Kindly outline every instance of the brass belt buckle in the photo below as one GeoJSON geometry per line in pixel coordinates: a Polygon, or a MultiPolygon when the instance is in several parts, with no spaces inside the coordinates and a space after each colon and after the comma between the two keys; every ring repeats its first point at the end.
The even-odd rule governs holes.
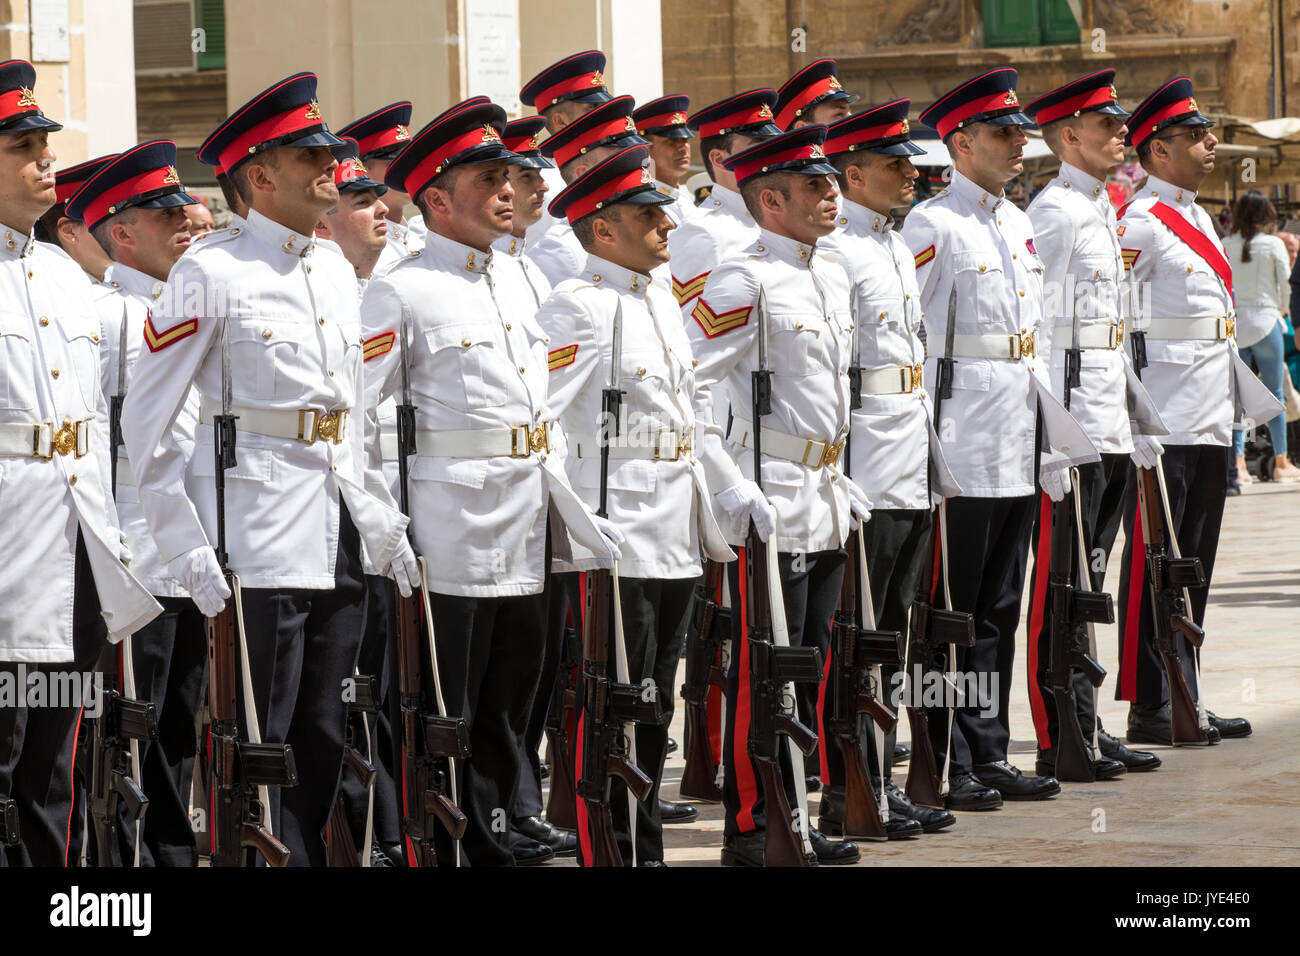
{"type": "Polygon", "coordinates": [[[1113,350],[1119,347],[1122,337],[1122,331],[1123,327],[1122,322],[1118,323],[1110,323],[1108,326],[1108,343],[1107,348],[1113,350]]]}
{"type": "Polygon", "coordinates": [[[915,391],[923,387],[923,365],[919,364],[914,364],[911,368],[909,392],[915,391]]]}
{"type": "Polygon", "coordinates": [[[78,447],[76,426],[71,419],[65,418],[61,427],[54,433],[51,445],[51,458],[55,452],[65,456],[71,453],[75,453],[75,457],[82,457],[85,453],[78,447]]]}
{"type": "Polygon", "coordinates": [[[825,443],[825,449],[822,458],[817,467],[823,467],[832,466],[837,463],[846,442],[846,438],[842,438],[837,441],[832,443],[825,443]]]}
{"type": "Polygon", "coordinates": [[[342,439],[346,417],[346,410],[328,412],[323,415],[318,414],[316,421],[316,434],[319,439],[331,441],[336,444],[340,443],[342,439]]]}
{"type": "Polygon", "coordinates": [[[1235,314],[1229,314],[1223,319],[1224,333],[1222,339],[1235,338],[1236,323],[1235,314]]]}
{"type": "Polygon", "coordinates": [[[298,425],[296,439],[309,445],[313,444],[316,440],[321,416],[319,412],[314,409],[299,409],[298,414],[298,425]],[[310,417],[310,427],[307,426],[308,415],[310,417]]]}
{"type": "Polygon", "coordinates": [[[829,449],[828,443],[820,440],[806,440],[804,453],[799,463],[814,468],[820,468],[823,461],[824,461],[829,449]],[[814,456],[812,454],[815,445],[822,445],[821,451],[814,456]]]}
{"type": "Polygon", "coordinates": [[[549,445],[548,423],[544,422],[537,427],[530,430],[528,440],[528,445],[531,452],[535,453],[550,452],[549,445]]]}

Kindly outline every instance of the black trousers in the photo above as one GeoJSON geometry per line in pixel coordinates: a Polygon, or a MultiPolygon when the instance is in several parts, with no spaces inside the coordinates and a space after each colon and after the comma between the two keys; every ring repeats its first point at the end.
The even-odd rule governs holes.
{"type": "MultiPolygon", "coordinates": [[[[376,768],[373,790],[373,840],[384,845],[398,845],[401,841],[400,814],[397,795],[394,729],[400,719],[392,713],[398,707],[397,666],[391,651],[396,628],[394,582],[385,576],[366,574],[365,582],[367,596],[365,625],[356,666],[360,675],[374,677],[379,688],[378,713],[349,716],[349,727],[355,746],[376,768]]],[[[349,771],[342,774],[341,791],[350,828],[362,857],[368,856],[371,848],[362,845],[370,793],[349,771]]]]}
{"type": "Polygon", "coordinates": [[[325,829],[338,792],[348,714],[343,692],[344,681],[353,676],[366,616],[366,595],[358,534],[342,502],[334,589],[324,590],[292,589],[243,589],[243,608],[254,700],[264,743],[288,743],[293,749],[300,781],[295,787],[269,789],[272,831],[290,850],[289,866],[325,866],[326,860],[325,829]]]}
{"type": "MultiPolygon", "coordinates": [[[[765,803],[758,774],[746,750],[750,727],[750,662],[745,615],[748,600],[744,578],[744,548],[740,548],[738,561],[728,565],[728,581],[733,595],[732,648],[727,674],[727,697],[734,705],[727,708],[723,743],[724,775],[723,798],[725,816],[724,837],[761,829],[765,826],[765,803]]],[[[824,659],[830,645],[831,625],[844,569],[845,551],[838,549],[804,554],[779,553],[778,561],[791,646],[818,646],[824,659]]],[[[807,812],[797,801],[787,750],[783,742],[779,749],[785,787],[792,809],[807,812]]],[[[817,723],[815,713],[809,726],[816,731],[817,723]]]]}
{"type": "MultiPolygon", "coordinates": [[[[1191,612],[1197,624],[1203,624],[1226,498],[1226,472],[1222,445],[1166,446],[1162,459],[1176,537],[1183,557],[1199,556],[1205,575],[1205,587],[1190,589],[1191,612]]],[[[1155,648],[1151,602],[1147,581],[1140,519],[1137,514],[1137,471],[1130,465],[1124,508],[1124,525],[1127,535],[1122,565],[1116,614],[1119,619],[1120,665],[1115,698],[1142,705],[1157,706],[1169,701],[1169,691],[1161,659],[1155,648]]],[[[1188,685],[1194,695],[1198,694],[1190,649],[1180,635],[1176,638],[1188,685]]]]}
{"type": "MultiPolygon", "coordinates": [[[[521,743],[540,677],[546,637],[546,595],[539,594],[498,598],[474,598],[430,593],[443,699],[448,713],[464,717],[469,727],[472,756],[456,762],[457,802],[469,821],[461,845],[463,861],[475,866],[514,866],[510,845],[509,826],[521,773],[521,743]]],[[[440,826],[435,846],[441,866],[454,862],[452,841],[440,826]]]]}
{"type": "MultiPolygon", "coordinates": [[[[17,805],[21,842],[16,846],[0,849],[0,865],[58,867],[68,865],[68,837],[72,825],[74,750],[82,726],[82,708],[75,706],[26,707],[24,698],[15,706],[0,706],[0,799],[12,799],[17,805]]],[[[81,676],[91,673],[106,643],[106,631],[86,549],[79,532],[74,562],[73,661],[66,663],[21,665],[29,680],[38,672],[51,680],[57,675],[77,672],[79,686],[86,686],[81,676]]],[[[26,692],[18,684],[20,664],[0,661],[0,674],[17,691],[26,692]]]]}
{"type": "MultiPolygon", "coordinates": [[[[956,671],[968,690],[979,688],[988,693],[987,707],[995,712],[989,716],[980,716],[984,709],[971,693],[965,705],[955,708],[952,732],[951,772],[969,772],[973,765],[1006,760],[1009,742],[1009,703],[1016,630],[1019,618],[1036,499],[1033,495],[1013,498],[958,497],[947,500],[949,578],[954,608],[974,614],[976,641],[972,648],[957,648],[956,671]]],[[[932,708],[928,713],[932,742],[940,769],[945,753],[946,711],[932,708]]],[[[942,581],[936,581],[938,592],[942,598],[942,581]]]]}
{"type": "MultiPolygon", "coordinates": [[[[1062,530],[1053,526],[1050,498],[1041,495],[1032,538],[1034,567],[1029,579],[1029,601],[1027,647],[1030,705],[1040,751],[1056,747],[1058,716],[1049,679],[1052,620],[1049,581],[1051,544],[1062,530]]],[[[1106,565],[1121,522],[1130,458],[1125,454],[1103,454],[1100,461],[1079,466],[1080,501],[1075,504],[1081,511],[1092,591],[1103,591],[1106,565]]],[[[1086,739],[1091,739],[1095,716],[1095,703],[1092,685],[1081,672],[1074,671],[1071,682],[1075,694],[1077,719],[1086,739]]],[[[1067,570],[1072,584],[1077,583],[1077,547],[1076,543],[1070,549],[1067,570]]],[[[1073,540],[1075,529],[1066,530],[1073,540]]]]}
{"type": "MultiPolygon", "coordinates": [[[[539,682],[520,743],[521,774],[512,815],[516,818],[543,815],[539,750],[544,734],[556,682],[568,678],[559,669],[564,633],[572,601],[576,612],[577,579],[579,575],[576,571],[549,575],[545,591],[546,621],[545,643],[542,656],[539,682]]],[[[579,611],[574,620],[581,619],[579,611]]]]}
{"type": "MultiPolygon", "coordinates": [[[[872,512],[871,519],[859,530],[863,536],[877,629],[897,631],[906,640],[911,603],[916,593],[929,542],[932,512],[924,509],[883,509],[872,512]]],[[[823,780],[830,786],[841,787],[845,785],[843,757],[838,747],[827,741],[828,746],[821,747],[823,780]]],[[[873,724],[868,720],[862,723],[861,741],[869,770],[874,778],[879,776],[879,764],[875,750],[873,724]]],[[[897,666],[881,665],[881,683],[885,701],[891,705],[890,694],[897,666]]],[[[885,734],[884,757],[886,780],[892,777],[892,755],[897,732],[885,734]]]]}

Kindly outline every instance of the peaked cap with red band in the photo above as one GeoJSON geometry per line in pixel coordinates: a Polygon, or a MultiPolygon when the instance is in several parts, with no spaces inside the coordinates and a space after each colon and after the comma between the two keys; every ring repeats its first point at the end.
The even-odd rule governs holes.
{"type": "Polygon", "coordinates": [[[776,125],[787,131],[799,117],[820,103],[842,100],[852,103],[857,101],[858,97],[843,90],[837,76],[837,63],[829,58],[815,61],[795,74],[779,88],[777,101],[774,107],[776,125]]]}
{"type": "Polygon", "coordinates": [[[834,175],[836,171],[826,160],[824,143],[828,128],[821,124],[802,127],[761,142],[724,160],[724,167],[735,173],[738,186],[756,176],[781,171],[811,175],[834,175]]]}
{"type": "Polygon", "coordinates": [[[361,191],[371,189],[381,196],[389,190],[387,186],[371,179],[360,157],[360,149],[357,141],[349,137],[343,137],[343,144],[331,150],[338,163],[334,173],[334,182],[340,193],[361,191]]]}
{"type": "Polygon", "coordinates": [[[1032,120],[1022,112],[1016,92],[1017,70],[1004,67],[988,71],[969,80],[945,94],[920,114],[920,121],[938,132],[940,138],[944,139],[953,131],[974,123],[985,123],[999,125],[1033,126],[1032,120]]]}
{"type": "Polygon", "coordinates": [[[572,55],[549,66],[526,83],[520,92],[520,98],[523,103],[541,112],[561,101],[601,104],[610,100],[611,96],[606,88],[603,74],[606,64],[606,57],[601,51],[593,50],[572,55]]]}
{"type": "Polygon", "coordinates": [[[350,137],[357,142],[360,153],[359,158],[363,160],[373,157],[386,157],[397,152],[412,139],[409,127],[413,107],[410,101],[402,101],[385,106],[351,122],[337,131],[339,137],[350,137]]]}
{"type": "Polygon", "coordinates": [[[642,205],[663,205],[673,201],[656,189],[648,167],[649,151],[646,146],[633,146],[609,157],[586,172],[558,194],[549,206],[550,213],[557,218],[564,216],[573,223],[608,206],[619,204],[642,205]]]}
{"type": "Polygon", "coordinates": [[[1024,110],[1040,127],[1068,116],[1078,116],[1085,112],[1095,112],[1127,118],[1128,113],[1119,106],[1117,92],[1114,86],[1115,69],[1104,69],[1075,80],[1039,97],[1026,106],[1024,110]]]}
{"type": "Polygon", "coordinates": [[[32,64],[24,60],[13,59],[0,62],[0,133],[16,134],[35,129],[54,131],[62,129],[62,125],[46,117],[37,105],[34,92],[36,73],[32,64]]]}
{"type": "Polygon", "coordinates": [[[775,124],[772,109],[777,99],[777,93],[774,89],[760,88],[739,93],[701,109],[688,119],[688,126],[697,132],[702,139],[737,132],[753,138],[777,136],[783,131],[775,124]]]}
{"type": "Polygon", "coordinates": [[[503,135],[503,142],[507,149],[521,157],[521,161],[516,164],[522,167],[537,169],[554,168],[554,164],[540,153],[540,145],[546,125],[546,120],[538,115],[514,120],[507,123],[503,135]]]}
{"type": "Polygon", "coordinates": [[[1128,121],[1129,133],[1124,143],[1135,148],[1159,131],[1170,126],[1214,126],[1214,121],[1201,114],[1193,94],[1193,85],[1188,77],[1178,77],[1168,82],[1144,99],[1134,110],[1128,121]]]}
{"type": "Polygon", "coordinates": [[[56,172],[55,177],[56,201],[65,204],[88,179],[115,158],[119,154],[109,154],[98,158],[86,161],[56,172]]]}
{"type": "Polygon", "coordinates": [[[453,166],[476,164],[502,160],[517,164],[520,158],[506,148],[502,139],[506,124],[506,113],[501,107],[481,97],[476,97],[452,107],[427,124],[393,160],[385,175],[385,185],[416,198],[440,173],[453,166]]]}
{"type": "Polygon", "coordinates": [[[635,109],[632,115],[639,135],[656,135],[677,139],[692,138],[693,132],[687,124],[687,115],[689,111],[689,96],[680,94],[662,96],[648,102],[635,109]]]}
{"type": "Polygon", "coordinates": [[[611,146],[624,148],[639,145],[648,145],[647,141],[637,135],[633,118],[634,100],[629,96],[620,96],[602,104],[556,132],[541,144],[540,151],[561,167],[597,147],[611,146]]]}
{"type": "Polygon", "coordinates": [[[301,148],[317,146],[337,147],[342,141],[329,131],[316,99],[317,76],[312,73],[299,73],[282,80],[256,96],[230,115],[199,148],[196,158],[210,166],[221,165],[228,176],[243,162],[255,154],[279,146],[301,148]]]}
{"type": "Polygon", "coordinates": [[[839,153],[861,151],[900,156],[920,155],[926,151],[910,141],[910,124],[908,118],[911,99],[904,98],[864,110],[829,125],[823,149],[828,156],[839,153]]]}
{"type": "Polygon", "coordinates": [[[130,208],[161,209],[195,204],[199,201],[185,192],[176,168],[176,145],[170,140],[153,140],[138,145],[119,154],[89,177],[67,202],[67,214],[70,218],[84,220],[88,229],[92,229],[112,216],[130,208]]]}

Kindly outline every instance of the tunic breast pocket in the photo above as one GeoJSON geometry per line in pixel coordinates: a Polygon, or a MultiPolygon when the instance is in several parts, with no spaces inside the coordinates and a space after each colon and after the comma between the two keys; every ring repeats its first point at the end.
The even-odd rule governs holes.
{"type": "Polygon", "coordinates": [[[82,397],[87,409],[94,409],[97,395],[101,388],[99,358],[100,336],[96,333],[78,331],[69,337],[69,350],[72,356],[82,397]]]}
{"type": "Polygon", "coordinates": [[[956,284],[959,311],[975,305],[977,322],[982,324],[986,320],[1001,324],[997,321],[1005,313],[1004,300],[1006,282],[1000,261],[991,254],[975,252],[957,252],[953,256],[954,280],[956,284]]]}
{"type": "MultiPolygon", "coordinates": [[[[32,343],[24,333],[5,328],[6,317],[0,315],[0,410],[30,410],[36,407],[34,356],[32,343]]],[[[10,324],[18,322],[18,317],[10,318],[10,324]]]]}
{"type": "Polygon", "coordinates": [[[825,337],[829,335],[824,319],[811,315],[785,318],[782,328],[769,328],[769,360],[772,370],[785,375],[800,377],[810,375],[827,366],[825,337]]]}
{"type": "Polygon", "coordinates": [[[295,327],[254,320],[231,320],[229,327],[231,362],[234,392],[251,398],[266,401],[291,399],[297,396],[298,390],[290,371],[296,364],[301,344],[293,335],[295,327]]]}
{"type": "Polygon", "coordinates": [[[478,323],[436,327],[426,331],[426,338],[433,357],[435,375],[447,382],[447,388],[438,390],[449,405],[467,410],[504,405],[507,399],[506,375],[510,370],[502,348],[488,330],[478,323]]]}

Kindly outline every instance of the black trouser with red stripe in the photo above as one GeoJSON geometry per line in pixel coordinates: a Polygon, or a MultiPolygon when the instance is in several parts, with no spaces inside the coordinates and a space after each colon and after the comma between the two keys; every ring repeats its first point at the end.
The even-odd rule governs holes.
{"type": "MultiPolygon", "coordinates": [[[[1197,624],[1203,624],[1226,498],[1226,474],[1223,445],[1167,445],[1162,460],[1176,537],[1183,557],[1199,556],[1205,575],[1205,587],[1190,589],[1191,612],[1197,624]]],[[[1145,551],[1137,508],[1137,468],[1129,467],[1124,509],[1124,527],[1128,533],[1121,571],[1118,606],[1120,653],[1120,672],[1116,684],[1116,698],[1147,706],[1163,705],[1170,699],[1162,661],[1154,645],[1152,609],[1146,578],[1145,551]]],[[[1198,696],[1191,654],[1183,638],[1176,639],[1189,688],[1198,696]]]]}
{"type": "MultiPolygon", "coordinates": [[[[1030,705],[1040,751],[1054,747],[1057,737],[1057,713],[1049,680],[1050,644],[1052,622],[1048,581],[1051,542],[1059,530],[1051,526],[1051,501],[1045,494],[1041,496],[1032,539],[1034,569],[1029,581],[1030,596],[1027,643],[1030,705]],[[1041,534],[1043,527],[1051,528],[1049,535],[1041,534]]],[[[1101,461],[1079,466],[1080,501],[1075,505],[1080,508],[1089,560],[1089,572],[1092,591],[1103,591],[1106,565],[1120,525],[1130,459],[1127,454],[1107,454],[1101,455],[1101,461]]],[[[1072,673],[1077,717],[1086,739],[1091,739],[1094,722],[1095,704],[1092,685],[1080,671],[1072,673]]],[[[1070,548],[1068,572],[1072,583],[1077,582],[1077,548],[1070,548]]]]}
{"type": "MultiPolygon", "coordinates": [[[[14,847],[0,848],[0,865],[58,867],[68,864],[68,842],[73,800],[73,763],[78,733],[89,725],[82,721],[82,708],[74,706],[25,707],[27,688],[19,683],[20,666],[29,680],[38,673],[43,674],[50,688],[56,685],[55,675],[74,673],[86,675],[93,671],[106,642],[106,632],[86,550],[79,533],[76,546],[73,591],[73,660],[66,663],[22,665],[0,661],[0,677],[20,696],[23,706],[0,706],[0,799],[12,799],[17,804],[21,842],[14,847]]],[[[78,688],[84,690],[85,680],[78,678],[78,688]]]]}
{"type": "MultiPolygon", "coordinates": [[[[969,694],[965,705],[955,708],[952,731],[951,772],[970,772],[974,764],[985,764],[1007,759],[1009,739],[1009,707],[1012,664],[1036,500],[1034,495],[1010,498],[958,497],[947,500],[947,530],[950,584],[954,608],[974,615],[976,642],[972,648],[956,648],[958,679],[964,674],[977,678],[979,688],[989,692],[988,708],[995,710],[991,715],[969,694]]],[[[946,711],[932,708],[928,713],[933,746],[940,768],[945,754],[946,711]]],[[[942,582],[936,586],[942,602],[942,582]]]]}
{"type": "MultiPolygon", "coordinates": [[[[739,560],[728,565],[728,581],[732,596],[732,650],[727,675],[727,696],[732,705],[727,708],[723,746],[724,774],[723,798],[725,814],[724,837],[764,828],[764,801],[759,777],[746,751],[750,727],[750,688],[748,635],[745,612],[749,601],[744,578],[745,549],[739,548],[739,560]]],[[[832,618],[838,601],[846,552],[839,549],[808,553],[778,553],[783,600],[791,646],[817,646],[825,659],[830,643],[832,618]]],[[[779,748],[783,779],[792,809],[807,812],[797,801],[787,748],[783,742],[779,748]]],[[[817,728],[816,716],[809,727],[817,728]]]]}
{"type": "MultiPolygon", "coordinates": [[[[571,601],[576,605],[577,572],[566,572],[549,575],[546,590],[546,630],[539,682],[520,743],[521,775],[512,812],[514,818],[541,816],[543,812],[539,750],[546,726],[556,682],[563,678],[558,669],[571,601]]],[[[575,621],[581,619],[575,606],[575,621]]]]}
{"type": "MultiPolygon", "coordinates": [[[[927,554],[933,512],[923,509],[881,509],[873,511],[870,519],[862,528],[877,629],[897,631],[906,638],[910,608],[927,554]]],[[[843,759],[838,747],[828,740],[828,746],[821,748],[823,781],[834,788],[845,785],[843,759]]],[[[879,777],[879,765],[875,751],[873,725],[867,720],[862,740],[874,742],[865,748],[868,767],[873,777],[879,777]]],[[[897,666],[881,665],[882,696],[887,705],[892,706],[890,695],[897,666]]],[[[892,772],[892,755],[897,732],[889,732],[884,739],[884,758],[886,779],[890,779],[892,772]]]]}

